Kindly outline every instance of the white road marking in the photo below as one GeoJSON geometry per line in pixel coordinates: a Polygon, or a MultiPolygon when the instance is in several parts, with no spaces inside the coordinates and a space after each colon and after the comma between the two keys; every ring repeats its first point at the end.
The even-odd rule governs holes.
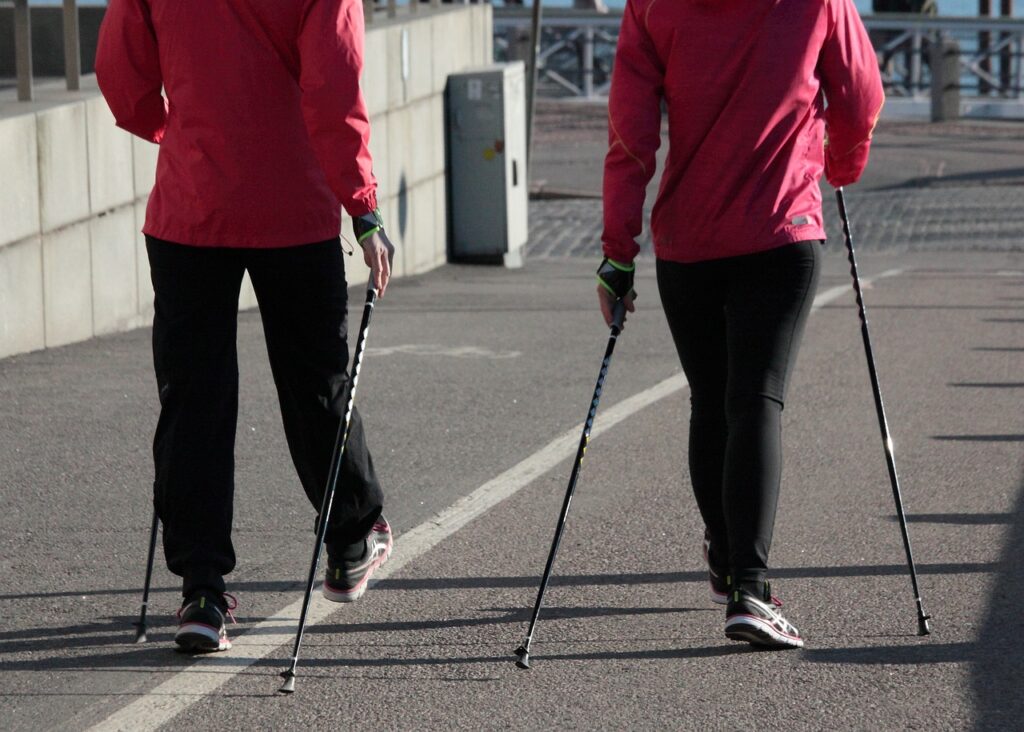
{"type": "MultiPolygon", "coordinates": [[[[163,682],[135,701],[120,709],[92,728],[106,732],[121,730],[141,732],[158,728],[229,681],[236,675],[282,646],[292,644],[302,602],[301,598],[232,640],[233,650],[224,655],[207,657],[163,682]]],[[[575,453],[580,437],[580,427],[576,426],[517,464],[479,487],[427,521],[397,537],[393,557],[375,573],[374,582],[391,576],[470,522],[513,495],[575,453]]],[[[687,384],[683,374],[677,373],[599,413],[592,430],[593,439],[648,406],[685,388],[687,384]]],[[[316,626],[340,608],[322,599],[317,591],[308,611],[307,624],[316,626]]],[[[846,285],[831,288],[816,295],[812,309],[817,309],[850,292],[853,287],[846,285]]],[[[872,279],[896,276],[903,270],[893,268],[872,279]]],[[[297,682],[302,685],[302,666],[300,658],[297,682]]],[[[276,679],[268,677],[267,684],[276,683],[276,679]]]]}
{"type": "Polygon", "coordinates": [[[370,347],[366,349],[367,356],[375,357],[402,354],[426,356],[439,356],[459,358],[483,358],[497,360],[515,358],[523,354],[519,351],[495,351],[483,347],[471,346],[448,347],[434,344],[403,344],[394,346],[370,347]]]}

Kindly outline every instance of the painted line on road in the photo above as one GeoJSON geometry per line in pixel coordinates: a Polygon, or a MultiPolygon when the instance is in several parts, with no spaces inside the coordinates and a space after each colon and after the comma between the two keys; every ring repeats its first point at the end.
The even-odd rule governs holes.
{"type": "MultiPolygon", "coordinates": [[[[137,732],[156,729],[230,680],[236,675],[282,646],[293,643],[302,603],[301,598],[232,640],[234,648],[228,654],[206,657],[163,682],[140,698],[111,715],[90,729],[100,731],[130,730],[137,732]]],[[[513,495],[573,455],[581,436],[578,425],[559,436],[539,450],[462,498],[434,517],[401,535],[397,540],[392,558],[375,575],[375,582],[387,578],[430,550],[470,522],[513,495]]],[[[688,384],[681,372],[618,403],[599,414],[592,430],[593,439],[650,405],[685,388],[688,384]]],[[[322,599],[317,592],[307,614],[307,625],[319,624],[340,609],[337,605],[322,599]]],[[[817,309],[850,292],[853,287],[846,285],[830,288],[816,296],[811,309],[817,309]]],[[[866,285],[874,280],[898,275],[903,270],[893,269],[861,282],[866,285]]],[[[298,679],[301,686],[302,666],[300,659],[298,679]]],[[[267,678],[268,685],[276,680],[267,678]]]]}

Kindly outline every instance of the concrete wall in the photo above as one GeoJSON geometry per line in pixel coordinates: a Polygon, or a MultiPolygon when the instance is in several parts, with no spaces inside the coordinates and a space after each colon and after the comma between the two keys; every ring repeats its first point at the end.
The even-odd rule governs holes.
{"type": "MultiPolygon", "coordinates": [[[[153,297],[141,228],[155,171],[158,148],[117,129],[92,77],[84,77],[82,92],[68,93],[56,84],[39,87],[35,103],[17,103],[10,91],[0,93],[0,357],[69,343],[150,323],[153,297]]],[[[446,221],[443,93],[448,73],[489,63],[492,56],[490,4],[448,6],[386,20],[381,13],[367,30],[363,86],[372,124],[371,146],[385,226],[397,249],[394,267],[396,277],[424,272],[446,262],[446,221]]],[[[350,283],[366,282],[368,272],[359,251],[346,259],[350,283]]],[[[240,300],[242,308],[255,306],[255,298],[247,281],[240,300]]],[[[344,233],[351,238],[351,225],[345,216],[344,233]]]]}

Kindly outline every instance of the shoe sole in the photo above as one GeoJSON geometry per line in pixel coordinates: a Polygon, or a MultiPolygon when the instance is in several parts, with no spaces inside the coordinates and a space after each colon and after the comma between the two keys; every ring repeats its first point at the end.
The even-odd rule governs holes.
{"type": "Polygon", "coordinates": [[[803,648],[804,643],[802,638],[780,632],[769,622],[754,616],[744,615],[728,619],[725,628],[725,635],[732,640],[748,642],[752,644],[768,648],[785,649],[803,648]]]}
{"type": "Polygon", "coordinates": [[[393,551],[394,544],[392,537],[384,552],[370,566],[362,580],[353,589],[340,591],[329,587],[325,581],[322,586],[322,596],[329,601],[339,603],[350,603],[356,601],[364,595],[368,587],[368,582],[377,569],[389,559],[393,551]]]}
{"type": "Polygon", "coordinates": [[[222,638],[217,630],[207,625],[198,623],[185,623],[180,626],[175,636],[175,642],[178,646],[178,650],[182,652],[201,653],[210,653],[229,650],[231,646],[231,642],[226,636],[222,638]]]}

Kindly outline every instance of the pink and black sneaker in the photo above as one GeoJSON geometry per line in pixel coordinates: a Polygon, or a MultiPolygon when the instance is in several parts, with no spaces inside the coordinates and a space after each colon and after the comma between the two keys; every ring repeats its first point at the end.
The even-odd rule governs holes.
{"type": "Polygon", "coordinates": [[[362,557],[352,560],[328,558],[326,575],[322,587],[322,594],[329,601],[343,603],[353,602],[361,597],[365,592],[372,574],[390,557],[393,547],[393,538],[390,525],[382,515],[365,539],[365,548],[362,557]]]}
{"type": "Polygon", "coordinates": [[[230,593],[221,595],[210,591],[200,590],[187,598],[178,612],[179,627],[175,635],[175,641],[180,652],[205,653],[230,650],[231,646],[226,630],[225,618],[230,618],[233,624],[235,621],[231,611],[237,607],[237,600],[230,593]]]}
{"type": "Polygon", "coordinates": [[[732,640],[744,641],[760,646],[779,649],[802,648],[804,643],[797,628],[784,617],[781,611],[781,603],[771,595],[769,583],[765,582],[761,598],[746,590],[737,588],[730,593],[726,615],[725,635],[732,640]]]}

